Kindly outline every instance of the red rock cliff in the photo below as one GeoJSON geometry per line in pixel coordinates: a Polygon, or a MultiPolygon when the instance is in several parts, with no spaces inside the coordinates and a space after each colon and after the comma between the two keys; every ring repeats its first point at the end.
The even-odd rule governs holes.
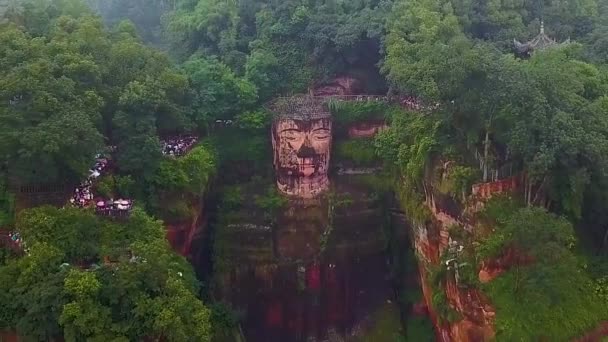
{"type": "MultiPolygon", "coordinates": [[[[424,298],[436,329],[436,336],[438,341],[446,342],[451,341],[488,341],[494,338],[494,320],[495,312],[488,300],[481,292],[473,288],[461,287],[457,285],[453,276],[449,276],[443,285],[439,287],[431,287],[428,271],[429,267],[437,266],[441,262],[440,256],[448,246],[450,235],[449,228],[457,224],[471,229],[467,222],[459,217],[459,213],[453,206],[447,205],[430,194],[425,202],[431,212],[431,219],[425,223],[412,225],[412,234],[420,265],[420,275],[424,298]],[[444,291],[450,307],[458,313],[461,318],[453,322],[441,319],[433,307],[432,299],[434,295],[433,291],[444,291]]],[[[484,197],[491,197],[489,193],[484,192],[484,197]]],[[[504,190],[505,186],[500,186],[500,193],[504,190]]],[[[465,212],[468,208],[462,208],[461,212],[465,212]]]]}

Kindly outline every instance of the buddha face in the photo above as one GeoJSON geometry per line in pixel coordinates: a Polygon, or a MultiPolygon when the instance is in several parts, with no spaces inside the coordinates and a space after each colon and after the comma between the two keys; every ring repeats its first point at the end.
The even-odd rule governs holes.
{"type": "Polygon", "coordinates": [[[277,183],[280,191],[286,194],[307,198],[314,197],[328,187],[327,173],[330,156],[332,126],[330,118],[309,120],[279,119],[274,123],[272,138],[274,153],[274,163],[277,175],[277,183]]]}

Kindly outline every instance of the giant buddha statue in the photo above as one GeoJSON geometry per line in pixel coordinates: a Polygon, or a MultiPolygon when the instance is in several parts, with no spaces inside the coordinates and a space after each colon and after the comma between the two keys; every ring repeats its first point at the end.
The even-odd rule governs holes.
{"type": "Polygon", "coordinates": [[[272,142],[274,154],[273,160],[276,174],[277,185],[280,192],[287,195],[302,198],[313,198],[327,190],[329,186],[328,173],[332,136],[332,124],[331,115],[323,100],[308,96],[296,96],[294,97],[278,99],[266,107],[275,115],[272,127],[272,142]]]}

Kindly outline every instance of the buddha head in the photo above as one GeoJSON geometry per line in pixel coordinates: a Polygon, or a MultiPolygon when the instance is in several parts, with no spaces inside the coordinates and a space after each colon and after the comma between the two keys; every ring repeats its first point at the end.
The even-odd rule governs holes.
{"type": "Polygon", "coordinates": [[[287,195],[304,198],[313,198],[327,189],[329,185],[327,172],[329,164],[332,136],[332,123],[330,113],[321,102],[312,98],[302,97],[286,98],[287,104],[276,106],[275,117],[272,129],[272,141],[274,153],[274,163],[277,179],[278,190],[287,195]]]}

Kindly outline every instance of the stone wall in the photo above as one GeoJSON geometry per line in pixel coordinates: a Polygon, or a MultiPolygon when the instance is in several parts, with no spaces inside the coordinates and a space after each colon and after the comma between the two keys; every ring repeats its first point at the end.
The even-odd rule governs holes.
{"type": "Polygon", "coordinates": [[[518,189],[522,184],[523,180],[523,176],[517,175],[504,179],[493,182],[482,183],[474,184],[472,187],[472,192],[473,196],[486,200],[490,198],[495,195],[508,192],[512,192],[518,189]]]}

